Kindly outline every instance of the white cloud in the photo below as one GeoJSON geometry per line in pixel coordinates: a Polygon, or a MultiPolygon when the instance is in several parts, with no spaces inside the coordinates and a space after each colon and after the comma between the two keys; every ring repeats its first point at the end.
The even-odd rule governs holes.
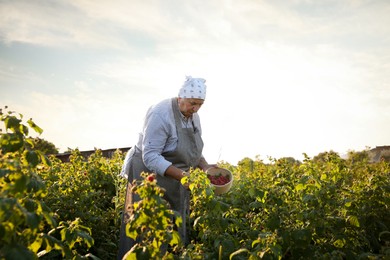
{"type": "Polygon", "coordinates": [[[73,46],[78,47],[98,48],[107,47],[123,49],[130,49],[125,40],[118,37],[118,32],[114,25],[107,24],[103,21],[91,19],[85,15],[85,11],[78,8],[65,1],[42,1],[3,1],[0,11],[0,36],[5,43],[10,44],[14,42],[19,42],[43,46],[68,48],[73,46]]]}
{"type": "Polygon", "coordinates": [[[68,147],[73,149],[78,148],[85,150],[93,149],[94,147],[106,149],[110,148],[130,146],[133,144],[141,125],[143,114],[139,111],[146,111],[146,107],[150,105],[145,102],[145,97],[141,92],[135,96],[130,93],[108,92],[100,92],[86,82],[74,82],[74,90],[70,91],[68,95],[59,95],[46,93],[35,91],[28,93],[29,98],[24,104],[18,104],[11,101],[7,103],[11,110],[23,114],[25,118],[31,118],[44,130],[42,137],[52,142],[63,151],[68,147]]]}
{"type": "MultiPolygon", "coordinates": [[[[389,131],[389,106],[390,102],[388,78],[389,64],[388,12],[390,5],[385,1],[329,1],[243,1],[239,2],[218,0],[204,2],[192,1],[95,1],[83,0],[70,2],[62,1],[2,1],[0,11],[0,40],[11,46],[15,43],[49,46],[52,51],[70,50],[84,64],[79,69],[76,58],[71,60],[72,71],[62,75],[60,70],[30,68],[36,64],[45,66],[37,61],[22,64],[15,60],[2,60],[0,67],[0,81],[24,87],[24,105],[16,105],[22,112],[33,113],[38,125],[41,121],[48,140],[62,147],[77,147],[90,149],[94,146],[107,147],[132,145],[147,107],[158,100],[175,95],[185,75],[205,77],[209,86],[207,100],[201,112],[203,122],[206,153],[214,160],[227,158],[233,162],[245,156],[300,156],[302,152],[314,153],[329,149],[340,150],[374,144],[385,145],[387,134],[379,134],[378,129],[389,131]],[[95,59],[90,59],[91,52],[91,48],[95,59]],[[65,84],[68,89],[59,91],[65,84]],[[79,76],[72,76],[81,69],[79,76]]],[[[7,101],[17,103],[7,90],[7,101]]]]}

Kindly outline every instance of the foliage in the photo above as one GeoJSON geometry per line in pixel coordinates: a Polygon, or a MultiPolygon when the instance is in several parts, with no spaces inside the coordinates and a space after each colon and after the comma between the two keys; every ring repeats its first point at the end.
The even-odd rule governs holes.
{"type": "Polygon", "coordinates": [[[347,160],[351,162],[349,163],[356,163],[360,162],[367,163],[369,160],[369,153],[366,149],[365,151],[358,151],[360,152],[350,151],[348,153],[348,158],[347,160]]]}
{"type": "Polygon", "coordinates": [[[50,209],[43,200],[47,194],[46,186],[37,173],[39,168],[50,166],[50,161],[41,151],[33,149],[33,145],[27,135],[31,129],[40,134],[42,130],[31,119],[27,121],[28,126],[23,121],[22,115],[17,115],[13,112],[6,112],[0,111],[1,120],[4,125],[4,133],[2,129],[0,140],[1,145],[0,158],[0,259],[35,259],[50,253],[55,249],[64,259],[81,258],[76,248],[81,243],[87,248],[93,244],[93,240],[90,235],[89,228],[81,225],[80,220],[68,221],[60,221],[58,225],[50,209]]]}
{"type": "MultiPolygon", "coordinates": [[[[245,158],[235,167],[225,162],[219,162],[219,167],[227,168],[233,173],[234,183],[229,192],[219,196],[215,195],[206,174],[198,169],[192,169],[189,177],[183,178],[183,184],[188,186],[191,191],[190,234],[191,243],[187,246],[181,245],[176,230],[181,218],[168,208],[162,197],[163,191],[151,176],[133,184],[134,190],[142,199],[134,205],[135,214],[127,226],[127,234],[137,241],[127,258],[206,259],[388,259],[390,255],[390,166],[388,162],[369,163],[366,153],[350,153],[347,159],[341,158],[336,152],[323,152],[311,160],[306,154],[302,163],[291,158],[270,159],[270,163],[265,164],[262,160],[245,158]]],[[[93,258],[116,259],[120,225],[120,214],[123,208],[126,180],[118,176],[125,156],[119,151],[111,158],[104,158],[99,149],[86,160],[78,150],[73,150],[70,162],[64,163],[52,156],[49,160],[42,152],[27,145],[28,127],[22,123],[21,116],[1,115],[8,132],[1,135],[0,206],[0,259],[13,259],[11,256],[29,259],[93,258]]],[[[42,130],[29,120],[28,125],[39,132],[42,130]]]]}
{"type": "Polygon", "coordinates": [[[328,151],[320,153],[312,158],[313,162],[317,163],[321,163],[326,162],[329,158],[334,157],[336,157],[341,158],[338,153],[335,152],[331,150],[332,151],[328,151]]]}
{"type": "MultiPolygon", "coordinates": [[[[200,243],[210,245],[210,248],[203,248],[202,253],[202,258],[216,259],[219,254],[219,247],[224,246],[228,247],[228,244],[234,242],[233,240],[225,236],[229,233],[224,231],[228,228],[229,220],[222,216],[225,211],[229,209],[229,205],[228,205],[214,195],[214,191],[206,174],[199,169],[191,170],[191,176],[183,178],[182,183],[188,183],[192,194],[191,203],[191,223],[193,227],[193,231],[191,235],[193,239],[192,244],[200,243]]],[[[200,254],[192,249],[192,245],[187,250],[186,255],[192,255],[192,259],[200,254]]],[[[228,256],[227,251],[223,255],[228,256]]]]}
{"type": "Polygon", "coordinates": [[[130,250],[124,257],[124,259],[173,259],[179,248],[181,243],[180,236],[177,229],[182,223],[180,214],[170,209],[168,203],[162,197],[164,193],[163,189],[159,187],[154,174],[149,175],[142,173],[144,179],[141,181],[134,180],[132,184],[132,192],[139,196],[140,201],[134,202],[129,210],[133,212],[126,226],[126,234],[137,243],[133,246],[130,250]]]}
{"type": "Polygon", "coordinates": [[[29,141],[28,144],[30,144],[28,149],[32,149],[41,151],[44,155],[58,154],[58,148],[56,148],[54,144],[44,139],[39,137],[34,137],[36,138],[28,137],[29,141]]]}
{"type": "Polygon", "coordinates": [[[72,151],[69,163],[62,163],[58,158],[51,157],[52,165],[50,168],[40,171],[40,175],[45,181],[47,186],[48,194],[45,198],[45,203],[56,213],[56,217],[62,219],[73,219],[78,218],[87,223],[94,237],[95,244],[89,249],[87,248],[79,249],[83,252],[87,250],[103,259],[112,259],[116,254],[117,247],[118,227],[120,220],[120,207],[124,204],[118,199],[120,194],[119,188],[124,187],[124,183],[114,175],[119,171],[123,160],[123,156],[119,151],[115,153],[114,157],[109,160],[103,157],[101,150],[97,150],[86,161],[78,149],[72,151]]]}
{"type": "Polygon", "coordinates": [[[302,164],[283,159],[274,159],[272,163],[267,165],[259,160],[248,163],[242,162],[234,171],[234,185],[227,195],[217,196],[207,193],[207,180],[203,187],[197,183],[203,178],[201,173],[192,173],[195,178],[193,189],[193,210],[191,216],[195,219],[194,226],[197,233],[193,235],[193,244],[184,252],[195,259],[225,259],[229,257],[233,259],[340,259],[383,259],[390,256],[390,212],[388,208],[390,204],[390,185],[389,180],[390,168],[387,163],[369,164],[365,161],[342,160],[336,153],[324,153],[319,160],[315,161],[307,157],[302,164]]]}

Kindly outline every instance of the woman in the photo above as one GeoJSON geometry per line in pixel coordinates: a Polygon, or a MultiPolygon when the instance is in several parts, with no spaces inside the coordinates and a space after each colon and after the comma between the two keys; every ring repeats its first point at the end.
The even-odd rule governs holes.
{"type": "MultiPolygon", "coordinates": [[[[169,203],[172,208],[180,213],[183,219],[182,225],[179,232],[184,242],[188,240],[185,221],[186,212],[189,208],[189,193],[188,189],[182,186],[180,180],[186,175],[190,168],[199,168],[205,171],[215,165],[209,165],[202,154],[203,146],[203,142],[201,136],[201,126],[199,116],[197,112],[204,103],[206,95],[206,89],[205,80],[201,78],[193,78],[189,76],[185,81],[179,92],[178,97],[164,100],[150,108],[147,112],[142,131],[139,135],[138,143],[127,153],[121,175],[128,178],[128,185],[126,194],[125,209],[137,199],[130,191],[132,181],[135,179],[140,179],[140,172],[152,172],[157,174],[157,184],[166,190],[164,197],[169,203]]],[[[119,250],[118,259],[122,259],[124,255],[131,247],[131,242],[130,238],[126,237],[125,230],[126,221],[129,217],[129,212],[125,212],[122,223],[119,250]]]]}

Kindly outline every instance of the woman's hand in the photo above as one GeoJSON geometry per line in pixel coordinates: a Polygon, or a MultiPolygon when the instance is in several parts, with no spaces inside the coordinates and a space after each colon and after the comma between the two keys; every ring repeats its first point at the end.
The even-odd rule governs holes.
{"type": "Polygon", "coordinates": [[[210,168],[218,168],[217,164],[210,164],[206,161],[204,157],[203,156],[200,160],[198,167],[205,172],[210,168]]]}
{"type": "Polygon", "coordinates": [[[213,168],[218,168],[218,165],[216,164],[207,164],[207,167],[206,165],[205,169],[202,170],[206,172],[208,169],[213,168]]]}
{"type": "Polygon", "coordinates": [[[166,176],[172,177],[173,178],[179,181],[184,177],[189,175],[190,174],[172,165],[168,167],[164,174],[166,176]]]}

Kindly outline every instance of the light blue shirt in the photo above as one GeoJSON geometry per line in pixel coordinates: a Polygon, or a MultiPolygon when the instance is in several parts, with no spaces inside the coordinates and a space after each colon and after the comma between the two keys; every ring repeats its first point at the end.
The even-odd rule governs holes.
{"type": "MultiPolygon", "coordinates": [[[[142,150],[142,156],[145,166],[150,170],[163,176],[167,168],[173,164],[166,160],[162,155],[162,153],[167,152],[174,151],[177,146],[178,140],[174,115],[172,107],[171,99],[166,99],[149,108],[144,119],[144,124],[142,130],[139,134],[138,142],[136,146],[142,150]]],[[[199,115],[195,112],[187,121],[183,115],[182,120],[182,127],[189,128],[193,128],[193,125],[202,134],[199,115]]],[[[131,162],[131,158],[129,158],[131,162]]]]}

